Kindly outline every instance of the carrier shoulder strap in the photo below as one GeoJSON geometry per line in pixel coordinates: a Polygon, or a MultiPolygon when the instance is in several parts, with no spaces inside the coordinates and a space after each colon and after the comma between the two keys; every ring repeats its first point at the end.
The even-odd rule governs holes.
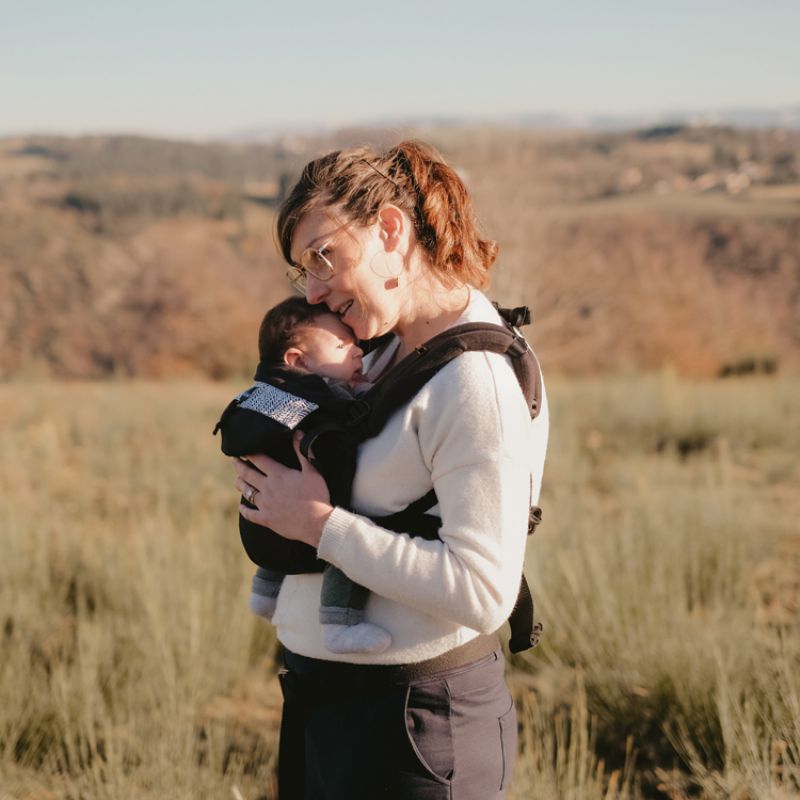
{"type": "Polygon", "coordinates": [[[355,416],[350,426],[357,431],[357,439],[367,439],[378,434],[394,411],[413,398],[436,373],[461,353],[472,351],[486,351],[509,356],[518,381],[528,404],[532,419],[537,416],[541,407],[542,383],[538,361],[522,335],[516,328],[495,324],[478,322],[463,324],[449,329],[434,337],[405,357],[374,387],[364,395],[360,415],[355,416]]]}

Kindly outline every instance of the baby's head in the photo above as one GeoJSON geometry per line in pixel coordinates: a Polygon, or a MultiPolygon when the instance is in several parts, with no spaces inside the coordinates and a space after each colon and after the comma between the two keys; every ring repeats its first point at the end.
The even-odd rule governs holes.
{"type": "Polygon", "coordinates": [[[285,365],[301,371],[356,384],[361,378],[363,352],[358,345],[352,332],[341,320],[324,305],[310,305],[301,297],[290,297],[268,311],[261,324],[259,332],[259,357],[262,363],[273,365],[285,365]]]}

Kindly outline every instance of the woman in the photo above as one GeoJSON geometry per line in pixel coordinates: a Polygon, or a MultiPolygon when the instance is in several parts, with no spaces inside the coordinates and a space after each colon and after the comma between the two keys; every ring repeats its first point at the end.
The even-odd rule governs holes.
{"type": "MultiPolygon", "coordinates": [[[[496,354],[469,351],[450,362],[389,420],[382,432],[360,446],[352,511],[331,507],[324,480],[301,456],[302,471],[287,469],[263,456],[251,459],[265,475],[238,461],[236,486],[257,508],[239,507],[246,518],[317,549],[318,555],[373,592],[366,616],[392,633],[393,645],[381,655],[353,654],[331,663],[317,624],[320,575],[288,576],[273,619],[289,670],[279,776],[282,800],[297,797],[346,799],[383,797],[487,800],[504,797],[515,755],[517,717],[503,677],[504,661],[495,635],[514,606],[523,563],[529,506],[538,499],[547,435],[547,400],[534,424],[508,359],[496,354]],[[399,512],[434,487],[438,501],[441,540],[431,541],[385,530],[366,518],[399,512]]],[[[374,381],[424,341],[454,325],[474,321],[501,321],[483,293],[498,246],[480,237],[464,183],[430,146],[407,141],[380,155],[365,149],[335,152],[309,163],[278,214],[277,230],[290,278],[312,304],[325,303],[363,340],[395,334],[365,361],[365,377],[374,381]]]]}

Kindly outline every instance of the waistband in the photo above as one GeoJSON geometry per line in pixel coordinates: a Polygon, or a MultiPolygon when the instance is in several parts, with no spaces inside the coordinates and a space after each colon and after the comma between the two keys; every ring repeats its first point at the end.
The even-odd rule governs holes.
{"type": "Polygon", "coordinates": [[[300,671],[291,669],[291,663],[278,673],[285,700],[301,698],[307,702],[323,702],[327,699],[341,698],[345,694],[359,694],[404,685],[443,672],[473,663],[497,651],[501,646],[496,634],[482,634],[466,643],[438,656],[419,662],[395,665],[379,664],[356,664],[321,660],[305,657],[286,651],[283,660],[296,661],[300,671]]]}

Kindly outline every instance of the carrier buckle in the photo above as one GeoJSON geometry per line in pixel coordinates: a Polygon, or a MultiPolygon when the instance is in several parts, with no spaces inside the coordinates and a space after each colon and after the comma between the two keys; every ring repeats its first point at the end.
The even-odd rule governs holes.
{"type": "Polygon", "coordinates": [[[524,306],[508,309],[508,314],[509,322],[515,327],[519,327],[531,324],[531,313],[529,307],[524,306]]]}
{"type": "Polygon", "coordinates": [[[528,528],[528,535],[531,535],[542,521],[542,509],[538,506],[532,506],[529,511],[528,528]]]}
{"type": "Polygon", "coordinates": [[[513,358],[517,358],[521,357],[527,353],[529,349],[528,343],[522,334],[516,329],[516,328],[513,330],[514,338],[507,351],[508,354],[513,358]]]}
{"type": "Polygon", "coordinates": [[[538,646],[541,640],[543,633],[543,624],[540,622],[536,622],[533,627],[530,636],[530,644],[531,648],[538,646]]]}
{"type": "Polygon", "coordinates": [[[364,423],[368,417],[371,411],[371,406],[366,400],[360,399],[356,399],[348,406],[347,413],[347,423],[348,427],[357,427],[364,423]]]}

